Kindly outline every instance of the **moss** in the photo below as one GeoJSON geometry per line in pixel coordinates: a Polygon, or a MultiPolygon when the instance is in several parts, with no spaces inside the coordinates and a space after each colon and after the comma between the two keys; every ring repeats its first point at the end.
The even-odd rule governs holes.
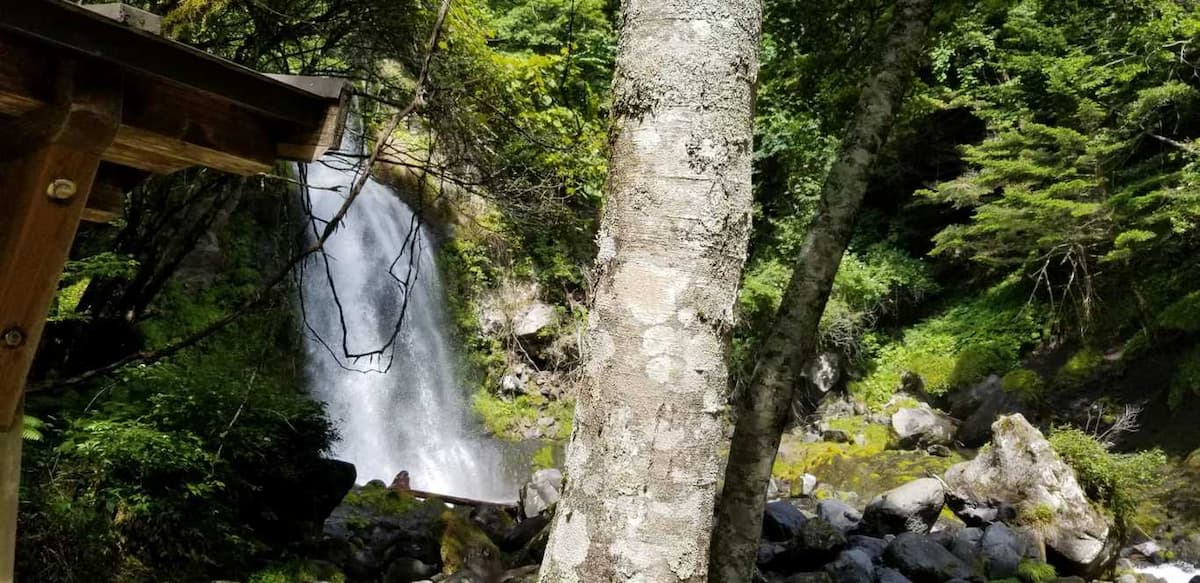
{"type": "Polygon", "coordinates": [[[1026,402],[1033,403],[1041,402],[1045,395],[1045,382],[1037,372],[1027,369],[1016,369],[1005,374],[1001,382],[1002,390],[1017,397],[1026,402]]]}
{"type": "Polygon", "coordinates": [[[1084,347],[1071,356],[1060,368],[1057,373],[1056,382],[1064,386],[1073,387],[1081,385],[1095,375],[1103,362],[1103,356],[1100,351],[1092,347],[1084,347]]]}
{"type": "Polygon", "coordinates": [[[988,342],[967,345],[959,351],[952,372],[948,381],[951,386],[961,386],[977,382],[989,374],[1001,372],[1009,365],[1009,358],[1007,358],[1001,345],[988,342]]]}
{"type": "Polygon", "coordinates": [[[545,444],[536,451],[533,457],[533,464],[536,469],[546,469],[555,467],[555,457],[554,446],[551,444],[545,444]]]}
{"type": "Polygon", "coordinates": [[[1018,512],[1017,522],[1023,525],[1035,527],[1046,526],[1052,523],[1056,515],[1054,509],[1045,503],[1020,508],[1018,512]]]}
{"type": "Polygon", "coordinates": [[[1196,347],[1186,353],[1179,363],[1176,371],[1172,378],[1168,395],[1168,404],[1172,411],[1178,411],[1185,408],[1188,399],[1200,397],[1200,347],[1196,347]]]}
{"type": "Polygon", "coordinates": [[[1023,560],[1018,567],[1018,576],[1024,583],[1047,583],[1057,578],[1057,572],[1053,566],[1043,562],[1030,560],[1023,560]]]}
{"type": "Polygon", "coordinates": [[[284,564],[272,566],[261,570],[251,575],[246,583],[344,583],[346,579],[345,575],[329,565],[317,565],[304,561],[295,561],[284,564]]]}
{"type": "Polygon", "coordinates": [[[451,510],[446,510],[442,516],[445,527],[440,540],[440,552],[444,573],[455,573],[467,566],[494,560],[500,556],[499,550],[486,534],[477,528],[466,518],[451,510]]]}
{"type": "Polygon", "coordinates": [[[343,502],[348,505],[373,511],[377,513],[390,514],[404,514],[421,505],[411,494],[399,492],[383,486],[378,482],[372,482],[358,489],[352,491],[345,496],[343,502]]]}

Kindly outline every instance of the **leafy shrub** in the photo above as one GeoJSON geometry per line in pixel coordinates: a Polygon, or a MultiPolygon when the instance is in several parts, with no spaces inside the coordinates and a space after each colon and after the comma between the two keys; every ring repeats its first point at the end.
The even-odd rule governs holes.
{"type": "Polygon", "coordinates": [[[1120,534],[1127,532],[1136,511],[1137,504],[1147,489],[1159,481],[1159,471],[1167,459],[1161,450],[1153,450],[1129,454],[1114,454],[1095,437],[1075,428],[1054,428],[1048,438],[1055,451],[1077,472],[1080,484],[1091,499],[1101,504],[1113,514],[1120,534]]]}
{"type": "Polygon", "coordinates": [[[1016,395],[1025,402],[1036,403],[1044,397],[1045,389],[1045,381],[1037,372],[1027,369],[1016,369],[1005,374],[1001,382],[1002,390],[1010,394],[1016,395]]]}
{"type": "Polygon", "coordinates": [[[1055,378],[1056,382],[1064,386],[1071,387],[1079,386],[1093,377],[1103,363],[1103,355],[1096,349],[1092,347],[1084,347],[1071,356],[1059,369],[1055,378]]]}
{"type": "Polygon", "coordinates": [[[1195,332],[1200,331],[1200,291],[1193,291],[1170,305],[1157,315],[1156,322],[1160,327],[1188,332],[1195,332]]]}
{"type": "Polygon", "coordinates": [[[1022,561],[1018,566],[1018,576],[1020,580],[1026,583],[1049,583],[1057,578],[1057,573],[1054,567],[1046,563],[1027,559],[1022,561]]]}

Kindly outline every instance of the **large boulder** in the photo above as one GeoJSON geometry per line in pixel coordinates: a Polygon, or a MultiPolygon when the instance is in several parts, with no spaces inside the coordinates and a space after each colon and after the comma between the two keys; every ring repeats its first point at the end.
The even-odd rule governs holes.
{"type": "Polygon", "coordinates": [[[970,567],[945,548],[923,536],[913,533],[904,533],[897,536],[889,545],[885,552],[885,562],[916,583],[943,583],[953,580],[980,580],[970,567]]]}
{"type": "Polygon", "coordinates": [[[817,504],[817,513],[818,517],[832,525],[843,533],[847,533],[858,528],[862,520],[862,514],[852,507],[842,501],[834,499],[826,499],[817,504]]]}
{"type": "Polygon", "coordinates": [[[968,447],[979,447],[988,442],[992,435],[991,427],[997,417],[1018,411],[1020,406],[1019,399],[1014,395],[1003,390],[1000,377],[991,375],[982,381],[956,394],[951,400],[951,415],[963,420],[956,434],[956,440],[968,447]]]}
{"type": "Polygon", "coordinates": [[[513,323],[513,333],[518,337],[526,337],[533,336],[552,325],[556,319],[556,314],[554,307],[540,301],[535,301],[518,315],[513,323]]]}
{"type": "Polygon", "coordinates": [[[762,537],[768,541],[785,542],[796,536],[807,519],[803,513],[789,502],[780,500],[767,504],[764,513],[762,529],[762,537]]]}
{"type": "Polygon", "coordinates": [[[819,568],[834,559],[846,547],[847,541],[844,534],[828,523],[818,518],[806,521],[795,538],[790,542],[786,558],[788,568],[796,571],[819,568]]]}
{"type": "Polygon", "coordinates": [[[529,518],[535,517],[553,507],[560,500],[564,479],[559,469],[550,468],[536,471],[530,481],[521,489],[520,503],[524,517],[529,518]]]}
{"type": "Polygon", "coordinates": [[[865,533],[878,536],[908,532],[928,534],[943,509],[945,497],[944,488],[939,480],[932,478],[925,478],[916,480],[880,495],[869,503],[863,515],[862,529],[865,533]]]}
{"type": "Polygon", "coordinates": [[[1026,558],[1029,543],[1022,534],[1002,523],[995,523],[988,526],[983,535],[980,542],[980,548],[986,561],[988,578],[994,580],[1016,577],[1021,560],[1026,558]]]}
{"type": "Polygon", "coordinates": [[[993,425],[994,443],[973,460],[952,466],[946,473],[945,480],[951,491],[952,508],[958,513],[964,505],[975,509],[993,507],[1013,507],[1020,515],[1024,510],[1048,517],[1039,527],[1050,556],[1069,571],[1091,575],[1111,557],[1113,550],[1109,540],[1110,526],[1105,516],[1090,503],[1077,481],[1074,470],[1059,458],[1043,435],[1020,414],[1000,418],[993,425]]]}
{"type": "Polygon", "coordinates": [[[958,426],[952,419],[927,405],[923,404],[914,408],[901,409],[890,416],[893,429],[899,439],[900,445],[904,447],[927,447],[931,445],[953,445],[958,426]]]}
{"type": "Polygon", "coordinates": [[[872,583],[875,579],[875,567],[870,557],[862,551],[852,549],[844,551],[832,562],[825,566],[825,570],[831,577],[835,583],[872,583]]]}

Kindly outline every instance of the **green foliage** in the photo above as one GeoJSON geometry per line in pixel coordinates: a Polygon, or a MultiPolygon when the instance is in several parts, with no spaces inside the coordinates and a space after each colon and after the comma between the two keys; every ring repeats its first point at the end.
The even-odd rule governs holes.
{"type": "Polygon", "coordinates": [[[344,583],[346,579],[345,575],[339,572],[332,572],[327,568],[328,562],[318,566],[306,561],[296,560],[257,571],[248,578],[247,583],[344,583]]]}
{"type": "Polygon", "coordinates": [[[900,385],[905,374],[915,374],[921,377],[925,390],[935,395],[944,393],[952,388],[976,381],[984,375],[1010,369],[1017,365],[1023,350],[1035,344],[1044,336],[1045,317],[1020,301],[1011,284],[1002,284],[983,295],[952,305],[941,313],[907,328],[900,337],[884,344],[877,352],[867,375],[851,384],[851,390],[866,401],[877,404],[886,402],[900,385]]]}
{"type": "Polygon", "coordinates": [[[1138,504],[1149,488],[1159,481],[1161,468],[1167,462],[1164,453],[1158,449],[1129,454],[1119,454],[1110,452],[1107,446],[1096,438],[1076,428],[1054,428],[1048,438],[1055,451],[1076,471],[1080,484],[1091,499],[1103,505],[1114,516],[1119,532],[1127,533],[1136,512],[1138,504]]]}
{"type": "Polygon", "coordinates": [[[1039,403],[1045,396],[1045,381],[1037,372],[1027,369],[1016,369],[1007,373],[1002,377],[1001,384],[1002,390],[1010,394],[1015,395],[1023,401],[1029,403],[1039,403]]]}
{"type": "Polygon", "coordinates": [[[1026,559],[1022,561],[1018,566],[1018,578],[1025,583],[1048,583],[1057,579],[1057,573],[1054,567],[1044,562],[1026,559]]]}
{"type": "Polygon", "coordinates": [[[1200,291],[1195,291],[1186,295],[1170,305],[1160,312],[1157,318],[1157,325],[1163,328],[1188,332],[1200,332],[1200,291]]]}
{"type": "Polygon", "coordinates": [[[1200,347],[1194,347],[1182,357],[1171,380],[1168,396],[1168,404],[1172,411],[1182,411],[1188,404],[1188,398],[1200,398],[1200,347]]]}
{"type": "Polygon", "coordinates": [[[365,509],[376,513],[400,515],[409,512],[421,504],[410,494],[399,492],[381,484],[372,482],[347,494],[343,502],[348,505],[365,509]]]}
{"type": "Polygon", "coordinates": [[[1057,383],[1070,387],[1078,386],[1095,376],[1103,363],[1105,358],[1095,347],[1085,346],[1074,353],[1058,370],[1055,379],[1057,383]]]}
{"type": "Polygon", "coordinates": [[[518,440],[523,438],[522,429],[536,426],[539,419],[549,416],[555,419],[558,430],[555,439],[567,439],[571,433],[573,418],[573,400],[551,400],[539,395],[521,395],[508,399],[497,396],[487,391],[481,390],[473,397],[473,407],[490,433],[502,438],[518,440]]]}

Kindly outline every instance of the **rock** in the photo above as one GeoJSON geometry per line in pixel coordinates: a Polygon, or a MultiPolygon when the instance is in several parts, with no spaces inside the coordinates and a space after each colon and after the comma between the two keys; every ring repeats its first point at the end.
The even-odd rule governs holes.
{"type": "Polygon", "coordinates": [[[841,552],[835,560],[825,566],[825,570],[835,583],[873,583],[875,575],[875,570],[873,562],[867,554],[859,550],[852,549],[841,552]]]}
{"type": "Polygon", "coordinates": [[[832,583],[831,577],[824,571],[817,572],[808,572],[794,573],[783,580],[783,583],[832,583]]]}
{"type": "Polygon", "coordinates": [[[898,571],[889,567],[880,567],[876,569],[876,574],[878,583],[911,583],[911,580],[898,571]]]}
{"type": "Polygon", "coordinates": [[[884,555],[885,563],[897,569],[904,575],[916,583],[944,583],[956,579],[971,579],[975,576],[967,565],[945,548],[915,533],[907,532],[898,535],[888,546],[884,555]]]}
{"type": "Polygon", "coordinates": [[[862,552],[868,556],[874,563],[881,563],[884,551],[888,544],[887,540],[880,538],[862,535],[856,535],[848,537],[848,549],[857,550],[862,552]]]}
{"type": "Polygon", "coordinates": [[[552,325],[556,318],[554,307],[540,301],[535,301],[515,319],[513,325],[513,333],[518,337],[527,337],[535,335],[552,325]]]}
{"type": "Polygon", "coordinates": [[[1158,543],[1152,540],[1149,540],[1133,546],[1129,548],[1133,552],[1148,560],[1152,560],[1157,554],[1161,553],[1162,550],[1158,543]]]}
{"type": "Polygon", "coordinates": [[[786,556],[788,551],[788,545],[780,542],[775,542],[765,541],[759,544],[756,555],[756,565],[761,569],[770,570],[785,563],[786,556]]]}
{"type": "Polygon", "coordinates": [[[517,396],[525,393],[525,385],[517,376],[509,374],[502,377],[500,383],[501,394],[509,396],[517,396]]]}
{"type": "Polygon", "coordinates": [[[1116,577],[1115,583],[1139,583],[1138,579],[1135,575],[1129,574],[1124,574],[1116,577]]]}
{"type": "Polygon", "coordinates": [[[822,431],[821,438],[824,441],[835,443],[851,443],[851,437],[847,431],[836,429],[827,429],[822,431]]]}
{"type": "Polygon", "coordinates": [[[496,541],[499,548],[505,552],[514,552],[523,548],[530,544],[538,535],[547,530],[551,522],[550,513],[545,513],[520,521],[501,539],[496,541]]]}
{"type": "Polygon", "coordinates": [[[805,376],[810,383],[822,394],[827,393],[837,385],[841,375],[840,356],[833,352],[826,352],[819,355],[809,364],[805,376]]]}
{"type": "Polygon", "coordinates": [[[1200,583],[1200,575],[1197,575],[1190,580],[1189,583],[1200,583]]]}
{"type": "Polygon", "coordinates": [[[537,422],[538,426],[545,428],[553,425],[556,423],[556,419],[552,417],[540,417],[537,422]]]}
{"type": "Polygon", "coordinates": [[[800,494],[803,496],[810,497],[815,493],[818,483],[818,479],[814,475],[806,473],[801,478],[801,485],[800,494]]]}
{"type": "Polygon", "coordinates": [[[952,405],[951,413],[957,417],[964,420],[956,435],[956,439],[968,447],[976,448],[985,444],[992,436],[991,427],[997,417],[1019,411],[1020,401],[1016,396],[1004,391],[1001,385],[1001,379],[995,375],[991,376],[969,389],[970,397],[959,401],[959,406],[952,405]],[[962,408],[963,401],[969,402],[969,407],[962,408]]]}
{"type": "Polygon", "coordinates": [[[945,445],[939,444],[933,444],[926,447],[926,452],[931,455],[937,457],[949,457],[954,453],[951,449],[945,445]]]}
{"type": "Polygon", "coordinates": [[[499,506],[488,504],[481,504],[470,511],[470,521],[493,541],[500,545],[501,541],[505,540],[515,528],[517,524],[511,515],[499,506]]]}
{"type": "Polygon", "coordinates": [[[953,532],[945,547],[953,554],[975,571],[981,571],[984,565],[984,559],[981,544],[985,531],[981,528],[969,527],[953,532]]]}
{"type": "Polygon", "coordinates": [[[817,568],[831,561],[845,548],[847,541],[844,534],[827,522],[818,518],[806,521],[801,527],[799,532],[789,545],[787,556],[787,565],[793,569],[798,570],[817,568]]]}
{"type": "Polygon", "coordinates": [[[762,536],[765,540],[777,542],[786,542],[798,535],[802,526],[807,520],[803,513],[789,502],[785,501],[776,501],[767,504],[764,513],[762,529],[762,536]]]}
{"type": "Polygon", "coordinates": [[[552,468],[540,470],[534,473],[531,481],[522,488],[520,501],[523,514],[527,519],[538,515],[552,507],[557,503],[561,496],[560,492],[563,484],[563,477],[560,470],[552,468]]]}
{"type": "Polygon", "coordinates": [[[891,418],[892,427],[897,436],[902,447],[926,447],[930,445],[949,445],[953,443],[957,428],[955,422],[948,417],[936,411],[927,405],[923,404],[915,408],[902,409],[893,414],[891,418]]]}
{"type": "Polygon", "coordinates": [[[878,496],[868,504],[863,516],[862,528],[865,533],[879,536],[909,532],[928,534],[936,521],[944,505],[944,490],[939,480],[931,478],[922,478],[904,485],[878,496]]]}
{"type": "Polygon", "coordinates": [[[965,504],[980,508],[1008,506],[1033,509],[1052,517],[1046,524],[1039,525],[1047,548],[1069,572],[1090,576],[1113,555],[1109,541],[1110,527],[1105,517],[1093,507],[1079,485],[1073,470],[1060,459],[1040,432],[1026,421],[1021,414],[1000,418],[993,426],[994,443],[973,460],[952,466],[946,473],[945,480],[951,490],[952,509],[966,520],[959,507],[965,504]]]}
{"type": "Polygon", "coordinates": [[[392,562],[387,569],[380,583],[408,583],[426,579],[440,571],[435,567],[424,563],[419,560],[401,557],[392,562]]]}
{"type": "Polygon", "coordinates": [[[847,533],[858,528],[862,520],[862,514],[842,501],[834,499],[826,499],[817,504],[817,514],[820,519],[830,524],[843,533],[847,533]]]}
{"type": "Polygon", "coordinates": [[[1000,376],[993,374],[976,383],[951,393],[947,396],[948,411],[951,416],[958,419],[965,419],[978,409],[991,397],[1002,390],[1002,380],[1000,376]]]}
{"type": "Polygon", "coordinates": [[[1016,576],[1018,567],[1026,553],[1027,542],[1015,531],[1002,523],[994,523],[987,527],[981,540],[980,547],[986,560],[988,577],[992,580],[1008,578],[1016,576]]]}

